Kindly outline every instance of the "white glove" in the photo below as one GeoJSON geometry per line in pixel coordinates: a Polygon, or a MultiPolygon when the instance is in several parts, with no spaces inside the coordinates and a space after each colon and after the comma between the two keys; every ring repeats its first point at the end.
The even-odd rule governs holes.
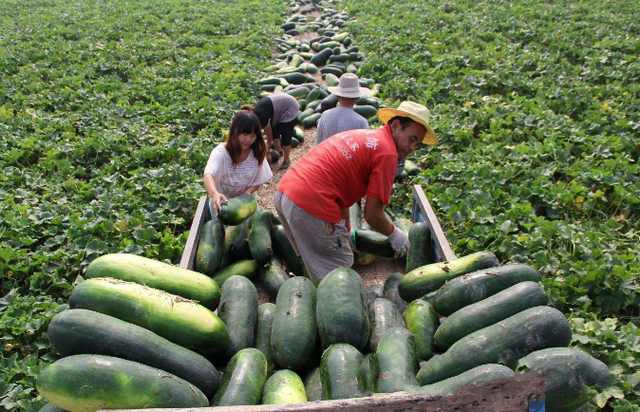
{"type": "Polygon", "coordinates": [[[410,247],[410,243],[407,235],[400,229],[396,226],[394,226],[394,230],[388,237],[388,238],[395,253],[395,257],[400,257],[406,255],[410,247]]]}

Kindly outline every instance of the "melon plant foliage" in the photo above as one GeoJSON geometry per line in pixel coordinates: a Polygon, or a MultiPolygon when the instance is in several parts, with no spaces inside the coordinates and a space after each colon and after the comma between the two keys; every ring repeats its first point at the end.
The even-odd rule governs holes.
{"type": "Polygon", "coordinates": [[[552,304],[571,317],[575,332],[573,345],[581,347],[608,364],[615,377],[615,384],[596,399],[594,407],[608,406],[617,410],[633,410],[640,401],[640,375],[637,371],[640,357],[640,160],[640,34],[639,5],[626,2],[592,2],[459,1],[398,3],[389,0],[361,1],[347,0],[348,12],[357,19],[349,28],[370,58],[361,73],[385,85],[382,96],[389,105],[397,105],[403,99],[413,99],[427,105],[434,115],[433,124],[441,143],[431,148],[423,147],[410,157],[423,168],[420,174],[396,188],[393,202],[399,215],[408,213],[413,184],[422,184],[457,255],[484,250],[494,251],[503,262],[515,260],[540,269],[552,304]]]}
{"type": "Polygon", "coordinates": [[[203,168],[216,139],[220,141],[234,111],[257,96],[255,80],[271,55],[270,45],[285,17],[286,5],[274,0],[231,2],[201,1],[136,1],[112,0],[97,2],[11,0],[0,2],[0,227],[0,410],[37,411],[43,404],[34,387],[36,374],[55,358],[45,333],[50,319],[63,308],[74,283],[89,262],[102,254],[124,251],[174,263],[180,259],[197,200],[204,193],[201,181],[203,168]]]}

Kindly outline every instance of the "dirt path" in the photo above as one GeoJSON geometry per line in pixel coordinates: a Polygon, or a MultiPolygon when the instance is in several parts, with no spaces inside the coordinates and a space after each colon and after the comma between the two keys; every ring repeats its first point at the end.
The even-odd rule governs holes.
{"type": "MultiPolygon", "coordinates": [[[[390,274],[397,272],[405,273],[405,267],[404,261],[396,259],[377,258],[372,264],[365,266],[361,266],[356,263],[353,267],[361,276],[366,287],[375,284],[383,284],[390,274]]],[[[277,187],[282,177],[288,169],[284,170],[279,169],[282,159],[278,162],[270,166],[273,172],[273,177],[269,182],[264,184],[256,193],[256,197],[258,204],[261,209],[270,210],[275,216],[276,212],[274,205],[274,195],[277,187]]],[[[303,143],[296,148],[291,150],[291,164],[293,165],[309,151],[315,144],[317,127],[307,129],[303,129],[305,138],[303,143]]],[[[305,32],[291,38],[301,42],[309,40],[319,35],[314,31],[312,32],[305,32]]],[[[268,302],[271,298],[259,287],[259,293],[260,303],[268,302]]],[[[326,85],[326,83],[322,78],[320,71],[312,75],[320,85],[326,85]]],[[[321,13],[315,12],[305,16],[314,16],[317,20],[321,13]]],[[[298,127],[303,128],[299,124],[298,127]]]]}
{"type": "MultiPolygon", "coordinates": [[[[261,209],[270,210],[275,216],[276,212],[274,205],[274,195],[277,187],[283,175],[289,169],[283,170],[279,169],[282,159],[278,162],[270,165],[273,173],[273,178],[267,183],[263,184],[261,188],[256,192],[256,197],[258,204],[261,209]]],[[[301,125],[297,125],[304,131],[305,141],[294,149],[291,150],[290,156],[292,165],[294,164],[310,150],[314,146],[317,128],[313,127],[305,130],[301,125]]],[[[292,37],[292,39],[300,42],[307,41],[319,35],[316,31],[308,31],[292,37]]],[[[297,13],[290,16],[291,17],[298,15],[307,17],[312,16],[317,20],[322,13],[320,11],[317,11],[304,15],[297,13]]],[[[313,75],[319,85],[327,85],[323,79],[319,71],[313,75]]],[[[274,46],[274,53],[276,53],[274,46]]]]}
{"type": "MultiPolygon", "coordinates": [[[[284,170],[278,169],[282,161],[281,160],[277,163],[270,165],[273,172],[273,178],[268,182],[262,185],[260,189],[256,192],[256,197],[258,204],[261,209],[270,210],[275,216],[276,212],[274,205],[274,195],[277,187],[284,173],[289,169],[284,170]]],[[[316,127],[307,129],[303,129],[305,137],[304,142],[294,149],[291,150],[290,156],[292,165],[294,164],[312,148],[315,142],[316,136],[316,127]]]]}

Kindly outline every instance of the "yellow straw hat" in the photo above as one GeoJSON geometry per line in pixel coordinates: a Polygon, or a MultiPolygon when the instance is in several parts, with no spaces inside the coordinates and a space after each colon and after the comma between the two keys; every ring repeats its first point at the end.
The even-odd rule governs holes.
{"type": "Polygon", "coordinates": [[[403,101],[398,107],[397,109],[389,108],[382,108],[378,111],[377,116],[383,124],[387,124],[388,121],[397,116],[407,117],[420,124],[426,128],[426,133],[422,143],[430,145],[435,145],[438,141],[434,131],[429,125],[430,113],[429,109],[422,105],[411,101],[403,101]]]}

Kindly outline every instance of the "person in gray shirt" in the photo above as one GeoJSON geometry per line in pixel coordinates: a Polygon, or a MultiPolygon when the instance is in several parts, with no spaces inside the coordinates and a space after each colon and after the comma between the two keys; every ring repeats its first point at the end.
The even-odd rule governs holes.
{"type": "Polygon", "coordinates": [[[329,87],[329,91],[338,97],[338,106],[323,113],[318,124],[315,145],[319,144],[330,137],[341,132],[356,129],[368,129],[369,125],[367,120],[353,110],[354,105],[360,97],[368,95],[371,91],[367,88],[360,87],[358,77],[352,73],[346,73],[341,76],[337,87],[329,87]]]}
{"type": "Polygon", "coordinates": [[[271,147],[272,140],[276,150],[280,152],[284,149],[284,156],[283,161],[279,168],[284,170],[290,166],[290,155],[291,143],[298,114],[299,114],[299,106],[297,100],[293,97],[286,93],[276,92],[259,100],[255,106],[245,105],[241,109],[249,110],[253,110],[260,122],[261,126],[264,130],[267,138],[267,155],[270,161],[271,159],[268,151],[271,147]]]}

